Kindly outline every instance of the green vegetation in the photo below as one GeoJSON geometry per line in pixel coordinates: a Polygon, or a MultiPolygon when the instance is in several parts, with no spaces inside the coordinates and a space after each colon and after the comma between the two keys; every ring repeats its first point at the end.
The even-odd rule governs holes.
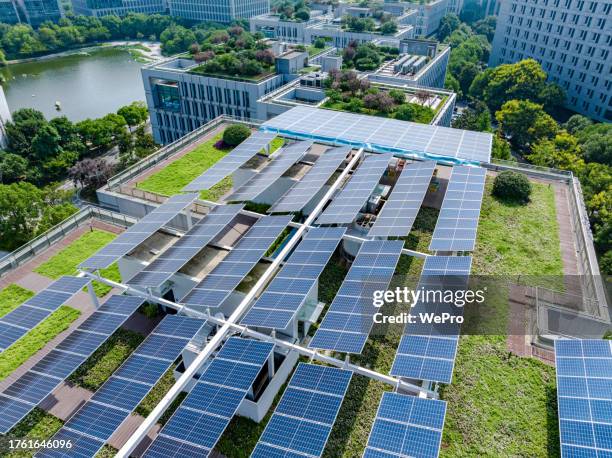
{"type": "Polygon", "coordinates": [[[18,367],[41,349],[54,338],[69,327],[71,323],[79,317],[80,311],[67,306],[62,306],[20,339],[13,345],[0,354],[0,380],[4,379],[18,367]]]}
{"type": "MultiPolygon", "coordinates": [[[[167,196],[171,196],[181,192],[182,188],[192,181],[228,153],[232,149],[221,149],[217,146],[223,135],[219,134],[209,140],[199,145],[179,159],[169,164],[163,169],[137,184],[137,188],[167,196]]],[[[209,190],[202,191],[201,198],[207,200],[215,201],[228,192],[232,187],[232,177],[228,176],[209,190]]],[[[284,139],[277,137],[271,143],[270,151],[272,152],[281,147],[284,139]]]]}
{"type": "MultiPolygon", "coordinates": [[[[435,115],[434,110],[422,104],[407,102],[404,91],[396,89],[387,90],[379,87],[372,87],[369,81],[364,79],[359,79],[354,71],[343,71],[339,72],[330,72],[330,76],[326,81],[326,94],[328,98],[322,106],[332,109],[393,118],[406,121],[412,121],[427,124],[431,122],[435,115]]],[[[424,102],[429,98],[429,93],[417,90],[414,95],[424,102]]]]}
{"type": "Polygon", "coordinates": [[[87,389],[94,391],[98,390],[102,385],[119,367],[130,355],[144,339],[144,336],[136,332],[119,328],[108,340],[103,343],[101,347],[76,370],[68,379],[68,381],[87,389]]]}
{"type": "Polygon", "coordinates": [[[310,20],[310,9],[306,3],[302,0],[294,1],[288,0],[284,0],[273,5],[273,11],[277,13],[281,21],[287,21],[302,22],[310,20]]]}
{"type": "Polygon", "coordinates": [[[24,302],[33,296],[35,293],[16,284],[10,284],[1,290],[0,291],[0,317],[5,315],[24,302]]]}
{"type": "Polygon", "coordinates": [[[135,412],[143,417],[147,417],[174,384],[176,381],[173,372],[175,365],[173,365],[163,376],[136,408],[135,412]]]}
{"type": "MultiPolygon", "coordinates": [[[[446,458],[472,456],[510,456],[559,457],[558,429],[554,369],[535,359],[514,356],[506,349],[506,335],[463,335],[460,341],[452,384],[445,387],[441,396],[449,402],[441,455],[446,458]]],[[[475,275],[517,275],[538,277],[537,281],[545,286],[552,286],[544,276],[561,276],[563,271],[560,250],[553,189],[547,185],[534,183],[531,201],[526,205],[500,201],[492,196],[492,183],[488,181],[485,193],[472,271],[475,275]]],[[[509,311],[505,302],[495,304],[496,319],[506,325],[509,311]]]]}
{"type": "Polygon", "coordinates": [[[247,126],[243,124],[234,124],[224,129],[223,136],[223,142],[230,147],[234,147],[238,145],[248,138],[251,134],[251,130],[247,126]]]}
{"type": "Polygon", "coordinates": [[[354,68],[361,71],[369,71],[374,70],[379,67],[382,62],[390,60],[398,56],[399,50],[395,48],[382,46],[377,46],[371,43],[359,44],[352,42],[343,50],[343,68],[348,69],[354,68]]]}
{"type": "MultiPolygon", "coordinates": [[[[63,422],[59,419],[39,408],[36,407],[10,431],[10,437],[14,439],[29,439],[38,440],[51,438],[62,426],[63,422]]],[[[5,458],[15,458],[30,457],[33,455],[31,451],[0,451],[0,457],[5,458]]]]}
{"type": "MultiPolygon", "coordinates": [[[[77,266],[101,248],[111,242],[117,236],[109,232],[96,229],[85,233],[65,248],[56,254],[45,262],[34,269],[35,272],[53,279],[57,279],[64,275],[74,275],[77,271],[77,266]]],[[[101,270],[101,275],[106,278],[116,281],[120,281],[120,276],[117,264],[114,264],[109,267],[101,270]]],[[[93,285],[97,296],[101,297],[107,294],[111,290],[110,286],[95,281],[93,285]]]]}
{"type": "Polygon", "coordinates": [[[507,200],[521,203],[525,203],[529,201],[531,192],[531,184],[528,179],[527,176],[521,173],[512,171],[503,171],[495,178],[492,193],[496,197],[502,200],[507,200]]]}
{"type": "Polygon", "coordinates": [[[317,41],[312,45],[307,46],[306,49],[310,58],[311,58],[328,50],[331,49],[331,46],[327,46],[325,41],[321,39],[317,39],[317,41]],[[321,44],[322,41],[323,46],[318,47],[317,44],[321,44]]]}

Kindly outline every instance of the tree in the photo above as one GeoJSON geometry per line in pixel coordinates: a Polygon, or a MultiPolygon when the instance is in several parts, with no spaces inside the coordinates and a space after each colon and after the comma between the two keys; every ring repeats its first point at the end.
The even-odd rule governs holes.
{"type": "Polygon", "coordinates": [[[316,39],[313,44],[315,48],[320,49],[321,49],[325,48],[326,42],[323,38],[320,37],[316,39]]]}
{"type": "Polygon", "coordinates": [[[460,85],[458,81],[451,73],[452,72],[447,72],[444,87],[447,89],[451,90],[456,93],[458,98],[463,98],[463,93],[462,93],[460,85]]]}
{"type": "Polygon", "coordinates": [[[55,156],[61,152],[62,150],[60,143],[61,138],[58,132],[52,125],[46,123],[40,127],[32,140],[32,152],[38,161],[44,161],[55,156]]]}
{"type": "Polygon", "coordinates": [[[497,159],[508,160],[512,160],[511,150],[510,145],[507,141],[495,133],[493,136],[492,149],[492,157],[497,159]]]}
{"type": "Polygon", "coordinates": [[[241,143],[245,140],[251,135],[251,131],[246,125],[242,124],[233,124],[225,129],[223,133],[223,142],[228,145],[235,146],[241,143]]]}
{"type": "Polygon", "coordinates": [[[582,115],[576,114],[570,117],[567,122],[563,124],[563,128],[569,132],[570,134],[574,135],[592,125],[594,123],[590,119],[582,115]]]}
{"type": "Polygon", "coordinates": [[[96,189],[104,185],[112,175],[114,171],[114,167],[103,158],[87,158],[78,162],[69,169],[69,177],[79,186],[83,188],[96,189]]]}
{"type": "Polygon", "coordinates": [[[413,103],[406,103],[399,106],[393,113],[393,117],[400,120],[418,122],[428,124],[433,117],[434,113],[432,109],[428,107],[413,103]]]}
{"type": "Polygon", "coordinates": [[[499,128],[504,135],[510,137],[510,141],[516,148],[525,149],[530,145],[541,139],[550,139],[556,134],[558,129],[557,124],[554,119],[544,111],[542,105],[537,104],[526,100],[510,100],[503,105],[500,110],[496,112],[495,116],[499,124],[499,128]]]}
{"type": "Polygon", "coordinates": [[[148,110],[144,102],[139,101],[135,101],[128,105],[121,107],[117,112],[118,115],[122,116],[129,127],[134,127],[146,121],[148,117],[148,110]]]}
{"type": "Polygon", "coordinates": [[[0,183],[4,183],[7,184],[25,179],[28,171],[28,161],[24,158],[16,154],[5,152],[0,152],[0,183]]]}
{"type": "Polygon", "coordinates": [[[169,54],[173,54],[186,51],[196,40],[194,33],[190,30],[178,25],[172,25],[162,32],[160,36],[161,46],[164,53],[169,54]]]}
{"type": "Polygon", "coordinates": [[[303,21],[308,21],[310,18],[310,14],[308,9],[304,8],[297,10],[294,15],[295,18],[300,20],[303,21]]]}
{"type": "Polygon", "coordinates": [[[514,201],[522,203],[526,203],[530,201],[531,185],[525,174],[513,171],[503,171],[495,178],[492,191],[493,195],[501,199],[514,201]]]}
{"type": "Polygon", "coordinates": [[[487,40],[492,43],[496,27],[497,19],[495,16],[488,16],[478,21],[472,26],[475,33],[477,34],[486,36],[487,40]]]}
{"type": "Polygon", "coordinates": [[[480,66],[474,63],[470,62],[466,62],[459,71],[457,75],[457,79],[459,83],[462,94],[467,94],[473,81],[481,72],[480,66]]]}
{"type": "Polygon", "coordinates": [[[561,109],[565,101],[566,96],[564,90],[558,84],[554,83],[549,83],[544,85],[544,86],[538,95],[538,101],[543,104],[544,108],[548,113],[553,114],[557,113],[559,109],[561,109]]]}
{"type": "Polygon", "coordinates": [[[19,109],[12,114],[13,122],[6,123],[6,129],[8,141],[8,150],[27,159],[35,159],[32,148],[32,141],[41,127],[47,124],[46,120],[41,112],[33,109],[19,109]]]}
{"type": "Polygon", "coordinates": [[[543,138],[533,144],[531,148],[531,153],[527,157],[533,164],[554,168],[565,170],[570,170],[577,174],[584,168],[584,161],[576,138],[565,131],[561,131],[552,139],[543,138]]]}
{"type": "Polygon", "coordinates": [[[461,22],[458,16],[454,13],[450,13],[441,18],[437,33],[437,37],[439,41],[443,41],[455,31],[459,26],[461,22]]]}
{"type": "Polygon", "coordinates": [[[512,64],[505,64],[480,74],[474,80],[469,91],[471,96],[476,99],[485,101],[491,111],[497,111],[507,100],[529,100],[538,102],[546,80],[546,75],[538,62],[532,59],[528,59],[512,64]]]}
{"type": "Polygon", "coordinates": [[[599,162],[605,164],[612,164],[612,125],[608,123],[600,123],[587,126],[580,130],[576,130],[575,134],[584,152],[585,159],[590,162],[599,162]]]}
{"type": "Polygon", "coordinates": [[[398,31],[398,27],[396,22],[394,21],[388,21],[381,25],[380,30],[380,32],[384,35],[392,35],[394,34],[398,31]]]}
{"type": "Polygon", "coordinates": [[[452,123],[452,127],[462,129],[486,132],[492,132],[491,120],[491,116],[489,111],[485,104],[481,103],[476,103],[474,108],[469,108],[463,111],[452,123]]]}
{"type": "Polygon", "coordinates": [[[612,250],[608,250],[604,255],[600,257],[599,262],[600,270],[603,275],[612,275],[612,250]]]}

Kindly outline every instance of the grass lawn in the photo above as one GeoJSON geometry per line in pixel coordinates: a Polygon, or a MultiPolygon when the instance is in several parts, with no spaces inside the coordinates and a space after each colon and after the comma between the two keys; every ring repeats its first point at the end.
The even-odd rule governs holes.
{"type": "MultiPolygon", "coordinates": [[[[183,188],[227,154],[231,149],[220,150],[214,146],[222,137],[221,133],[199,145],[179,159],[169,164],[163,169],[137,184],[137,188],[166,196],[170,196],[180,193],[183,188]]],[[[228,176],[210,189],[201,192],[201,199],[215,201],[230,190],[233,184],[232,177],[228,176]]],[[[271,153],[282,146],[282,138],[276,138],[271,144],[271,153]]]]}
{"type": "Polygon", "coordinates": [[[102,385],[130,355],[144,339],[144,336],[138,333],[120,328],[89,358],[71,375],[69,376],[68,381],[87,389],[94,391],[98,390],[102,385]]]}
{"type": "Polygon", "coordinates": [[[79,317],[80,311],[67,306],[62,306],[47,318],[35,327],[12,346],[7,349],[0,354],[0,380],[2,380],[59,334],[68,328],[71,323],[79,317]]]}
{"type": "MultiPolygon", "coordinates": [[[[88,258],[101,248],[111,242],[116,236],[115,234],[100,230],[94,229],[93,231],[87,232],[81,236],[41,265],[34,269],[35,272],[53,279],[57,279],[64,275],[74,275],[77,271],[77,266],[88,258]]],[[[116,281],[120,281],[118,266],[114,264],[109,267],[100,271],[103,277],[116,281]]],[[[94,289],[98,297],[106,295],[111,289],[111,287],[98,282],[94,282],[94,289]]]]}
{"type": "MultiPolygon", "coordinates": [[[[555,378],[555,369],[535,359],[518,357],[508,353],[505,335],[463,335],[460,340],[452,384],[443,388],[442,397],[448,404],[441,456],[446,458],[480,456],[559,457],[559,450],[555,378]]],[[[554,201],[554,190],[547,185],[535,183],[531,202],[523,207],[497,201],[490,194],[492,182],[488,181],[485,194],[472,272],[476,275],[562,275],[562,266],[554,201]]],[[[494,305],[500,320],[506,323],[508,311],[506,303],[494,305]]]]}
{"type": "Polygon", "coordinates": [[[35,295],[35,293],[16,284],[11,284],[1,290],[0,291],[0,317],[5,315],[30,298],[35,295]]]}
{"type": "MultiPolygon", "coordinates": [[[[35,408],[29,414],[10,431],[9,437],[16,439],[29,439],[38,440],[51,438],[62,426],[64,422],[39,408],[35,408]]],[[[8,452],[0,449],[0,457],[13,458],[30,457],[34,454],[29,451],[16,451],[8,452]]]]}

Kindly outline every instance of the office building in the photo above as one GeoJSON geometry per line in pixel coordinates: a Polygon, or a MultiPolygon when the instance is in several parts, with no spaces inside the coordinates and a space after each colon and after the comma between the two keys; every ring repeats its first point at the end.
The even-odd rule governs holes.
{"type": "Polygon", "coordinates": [[[166,0],[72,0],[73,8],[75,14],[99,17],[110,15],[124,16],[130,13],[141,13],[146,14],[165,13],[167,10],[166,0]]]}
{"type": "Polygon", "coordinates": [[[183,18],[195,22],[211,21],[221,23],[229,23],[236,19],[246,19],[269,12],[270,8],[269,0],[168,0],[169,11],[171,16],[183,18]]]}
{"type": "Polygon", "coordinates": [[[537,0],[533,1],[514,0],[501,2],[489,65],[494,66],[506,63],[513,63],[530,57],[540,62],[550,81],[557,83],[566,91],[566,107],[572,110],[600,121],[612,121],[612,80],[610,76],[612,72],[612,60],[610,56],[612,40],[610,13],[612,9],[612,3],[599,1],[571,0],[537,0]]]}
{"type": "Polygon", "coordinates": [[[22,19],[33,27],[36,28],[46,21],[56,22],[63,16],[63,12],[58,0],[18,0],[17,6],[20,10],[20,13],[23,14],[22,19]]]}
{"type": "Polygon", "coordinates": [[[20,18],[18,12],[17,6],[13,0],[0,0],[0,22],[7,24],[15,24],[20,22],[20,18]]]}

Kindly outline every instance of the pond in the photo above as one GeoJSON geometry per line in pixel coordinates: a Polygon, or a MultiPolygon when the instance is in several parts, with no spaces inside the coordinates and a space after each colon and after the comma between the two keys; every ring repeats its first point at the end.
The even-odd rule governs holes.
{"type": "Polygon", "coordinates": [[[140,72],[141,62],[137,62],[126,50],[116,49],[101,49],[84,53],[28,63],[13,64],[0,70],[6,81],[3,86],[11,113],[20,108],[34,108],[44,113],[47,118],[64,115],[73,121],[101,117],[117,109],[134,101],[145,100],[144,91],[140,72]],[[61,111],[55,108],[56,101],[60,103],[61,111]]]}

